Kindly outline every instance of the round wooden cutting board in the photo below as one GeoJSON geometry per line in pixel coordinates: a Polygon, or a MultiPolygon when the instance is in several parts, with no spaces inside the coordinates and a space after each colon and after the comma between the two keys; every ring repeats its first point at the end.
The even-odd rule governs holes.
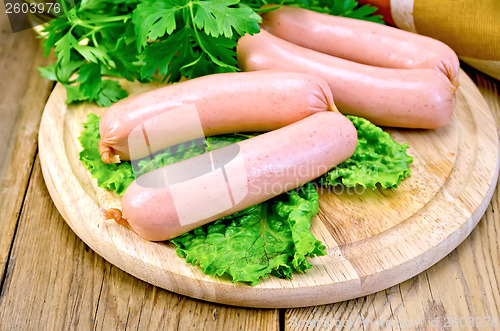
{"type": "MultiPolygon", "coordinates": [[[[39,133],[39,150],[44,177],[50,193],[59,211],[76,234],[95,251],[111,263],[142,280],[174,292],[208,301],[247,307],[298,307],[325,304],[354,298],[385,289],[420,273],[444,257],[462,242],[473,229],[485,211],[492,196],[499,172],[499,142],[494,120],[485,101],[470,78],[461,72],[455,112],[450,123],[439,130],[388,130],[397,142],[407,141],[410,147],[409,152],[414,158],[411,176],[396,189],[356,191],[339,187],[321,192],[319,215],[312,220],[312,231],[327,247],[327,256],[309,259],[313,267],[305,274],[296,274],[291,281],[270,276],[255,287],[205,275],[196,267],[190,265],[176,255],[174,245],[167,242],[157,243],[144,240],[125,228],[102,218],[98,208],[120,207],[118,196],[98,188],[78,159],[80,147],[78,139],[87,114],[91,112],[101,115],[105,109],[87,103],[75,106],[67,106],[65,91],[61,85],[57,85],[46,106],[39,133]]],[[[159,86],[155,85],[128,84],[124,87],[133,95],[159,86]]]]}

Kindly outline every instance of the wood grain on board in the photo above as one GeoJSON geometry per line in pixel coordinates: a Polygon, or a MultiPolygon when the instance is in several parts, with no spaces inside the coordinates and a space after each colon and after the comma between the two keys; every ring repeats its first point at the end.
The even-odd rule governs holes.
{"type": "Polygon", "coordinates": [[[246,309],[213,304],[181,296],[158,288],[143,282],[129,275],[108,263],[85,245],[65,223],[53,203],[43,181],[39,160],[35,163],[19,222],[0,301],[0,330],[35,330],[41,327],[45,330],[174,330],[278,330],[278,310],[246,309]]]}
{"type": "MultiPolygon", "coordinates": [[[[105,110],[89,104],[66,107],[64,91],[60,85],[56,86],[46,106],[40,131],[40,158],[47,186],[56,205],[66,221],[79,237],[99,254],[116,266],[141,279],[172,291],[205,300],[235,305],[258,307],[292,307],[316,305],[351,299],[381,290],[401,282],[423,271],[444,257],[466,238],[484,213],[492,195],[498,174],[498,139],[497,130],[488,106],[471,80],[462,72],[460,77],[461,86],[457,93],[457,102],[453,118],[446,127],[436,130],[389,130],[396,140],[409,142],[409,152],[414,158],[411,177],[402,182],[398,189],[367,191],[361,194],[348,191],[327,190],[321,193],[319,216],[312,221],[312,231],[327,247],[328,256],[312,259],[313,268],[306,275],[295,275],[293,281],[270,277],[254,287],[208,276],[176,256],[173,245],[166,243],[154,243],[144,240],[125,228],[100,218],[99,207],[119,207],[119,201],[114,195],[98,188],[78,159],[79,144],[77,139],[88,112],[100,114],[105,110]]],[[[156,86],[129,84],[126,88],[133,94],[156,86]]]]}
{"type": "MultiPolygon", "coordinates": [[[[494,330],[500,326],[500,183],[497,183],[496,189],[486,212],[472,233],[451,253],[431,268],[402,283],[371,295],[352,300],[321,306],[285,310],[284,330],[319,330],[321,327],[307,327],[307,323],[325,323],[324,325],[346,324],[345,330],[376,329],[386,329],[403,330],[420,329],[424,330],[434,326],[438,329],[444,329],[447,322],[450,329],[467,329],[494,330]],[[461,321],[469,324],[464,327],[459,326],[461,321]],[[377,327],[376,322],[387,327],[377,327]]],[[[471,70],[474,80],[490,108],[497,126],[500,127],[500,82],[489,79],[483,74],[471,70]]]]}
{"type": "Polygon", "coordinates": [[[39,42],[31,31],[12,33],[2,5],[0,5],[0,279],[0,330],[70,330],[77,329],[164,330],[179,329],[231,330],[242,329],[278,330],[278,310],[243,309],[213,304],[188,298],[165,291],[134,278],[105,261],[82,242],[66,224],[53,204],[42,178],[40,164],[36,159],[38,130],[42,113],[53,83],[40,77],[37,68],[51,63],[43,57],[39,42]]]}
{"type": "Polygon", "coordinates": [[[36,67],[48,65],[49,61],[42,56],[41,48],[32,31],[24,31],[12,34],[7,16],[2,8],[0,12],[0,280],[3,279],[5,268],[30,174],[32,170],[37,144],[38,131],[41,115],[53,83],[39,76],[36,67]]]}

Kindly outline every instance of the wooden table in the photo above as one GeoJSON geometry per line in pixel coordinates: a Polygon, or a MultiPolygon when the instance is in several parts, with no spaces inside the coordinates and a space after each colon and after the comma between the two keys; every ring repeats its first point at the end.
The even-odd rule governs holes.
{"type": "MultiPolygon", "coordinates": [[[[0,298],[0,330],[13,329],[17,330],[36,329],[58,330],[73,329],[139,329],[143,330],[170,329],[267,330],[310,329],[315,324],[318,328],[344,324],[346,329],[378,329],[381,325],[390,329],[411,329],[458,324],[461,320],[463,324],[473,317],[484,326],[489,322],[487,329],[492,329],[492,322],[500,323],[500,197],[497,186],[493,199],[480,223],[466,240],[444,259],[426,271],[405,282],[381,292],[349,301],[328,305],[298,309],[245,309],[204,302],[172,293],[145,283],[116,268],[96,254],[72,232],[56,209],[48,193],[42,177],[37,149],[37,136],[41,115],[53,84],[38,75],[37,67],[47,65],[50,61],[43,58],[39,42],[31,31],[12,34],[3,9],[0,13],[0,298]]],[[[464,65],[464,69],[473,78],[489,105],[500,128],[500,82],[495,80],[464,65]]]]}

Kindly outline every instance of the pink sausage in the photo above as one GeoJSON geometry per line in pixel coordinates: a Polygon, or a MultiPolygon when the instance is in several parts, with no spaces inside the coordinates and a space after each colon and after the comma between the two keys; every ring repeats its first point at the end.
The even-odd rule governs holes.
{"type": "Polygon", "coordinates": [[[454,87],[442,72],[432,69],[399,69],[375,67],[358,63],[328,55],[295,45],[277,37],[264,30],[252,36],[246,35],[240,38],[237,48],[239,67],[245,71],[253,71],[270,69],[291,70],[317,75],[325,79],[331,88],[336,105],[342,113],[364,117],[378,125],[411,128],[437,128],[447,124],[452,114],[455,100],[454,87]]]}
{"type": "Polygon", "coordinates": [[[290,125],[235,144],[224,147],[211,153],[202,155],[152,171],[140,177],[129,186],[121,201],[122,210],[112,209],[102,212],[105,218],[114,219],[120,224],[127,226],[143,238],[154,241],[168,240],[207,223],[257,204],[297,187],[323,174],[335,166],[349,158],[354,152],[357,142],[357,132],[351,122],[341,114],[333,112],[319,112],[290,125]],[[205,173],[198,173],[192,178],[179,179],[178,172],[182,169],[199,169],[200,164],[210,159],[215,169],[205,173]],[[161,182],[169,182],[161,187],[151,188],[161,182]]]}
{"type": "Polygon", "coordinates": [[[261,131],[268,131],[285,126],[320,111],[336,110],[329,87],[323,79],[311,75],[293,72],[266,71],[250,73],[227,73],[206,76],[171,85],[120,101],[108,109],[101,118],[99,127],[101,138],[99,142],[99,150],[102,160],[107,163],[115,163],[121,160],[139,159],[161,149],[187,141],[208,136],[238,132],[261,131]],[[178,107],[193,106],[188,109],[178,107]]]}
{"type": "Polygon", "coordinates": [[[457,56],[451,48],[438,40],[377,23],[324,14],[304,9],[282,6],[281,8],[263,14],[263,25],[265,29],[274,35],[300,46],[342,58],[365,64],[393,68],[435,68],[444,73],[455,87],[459,86],[458,77],[460,64],[457,56]]]}

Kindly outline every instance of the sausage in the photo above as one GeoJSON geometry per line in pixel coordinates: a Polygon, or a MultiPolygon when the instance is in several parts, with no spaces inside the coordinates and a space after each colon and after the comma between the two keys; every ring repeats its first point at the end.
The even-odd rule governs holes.
{"type": "Polygon", "coordinates": [[[449,120],[452,114],[455,100],[454,87],[442,72],[432,69],[398,69],[377,67],[361,64],[332,56],[295,45],[264,31],[252,36],[246,35],[239,39],[237,49],[239,67],[245,71],[251,71],[271,69],[292,70],[318,75],[326,80],[332,90],[336,105],[342,113],[356,115],[367,119],[378,125],[411,128],[425,128],[430,129],[444,126],[449,120]]]}
{"type": "Polygon", "coordinates": [[[320,13],[304,9],[284,6],[280,8],[263,14],[263,27],[272,34],[300,46],[356,62],[371,65],[393,68],[434,68],[443,72],[457,89],[459,84],[458,79],[460,64],[457,56],[449,46],[435,39],[376,23],[320,13]]]}
{"type": "Polygon", "coordinates": [[[311,75],[294,72],[267,71],[250,73],[224,73],[197,78],[161,88],[122,100],[106,110],[99,123],[100,136],[99,149],[102,160],[107,163],[116,163],[122,160],[138,159],[165,148],[187,141],[214,135],[238,132],[249,132],[268,131],[285,126],[317,112],[330,110],[337,111],[328,84],[322,79],[311,75]]]}
{"type": "Polygon", "coordinates": [[[127,189],[121,201],[122,210],[116,209],[103,210],[103,216],[128,227],[144,238],[153,241],[168,240],[209,222],[234,213],[269,199],[311,181],[347,159],[353,154],[357,144],[357,132],[350,120],[337,112],[319,112],[293,124],[219,149],[206,154],[200,155],[147,173],[137,178],[127,189]],[[200,171],[204,164],[212,165],[213,171],[208,165],[205,172],[200,171]],[[159,183],[167,183],[160,187],[159,183]]]}

